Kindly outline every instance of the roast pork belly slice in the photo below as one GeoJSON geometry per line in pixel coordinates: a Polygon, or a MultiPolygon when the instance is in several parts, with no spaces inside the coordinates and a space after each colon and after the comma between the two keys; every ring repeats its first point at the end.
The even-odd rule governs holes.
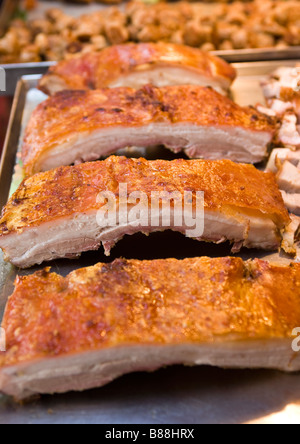
{"type": "Polygon", "coordinates": [[[7,352],[0,354],[0,391],[18,399],[22,399],[38,394],[78,391],[102,386],[127,373],[138,371],[151,371],[171,364],[200,365],[212,365],[224,368],[258,368],[277,369],[289,372],[300,371],[300,355],[292,350],[293,330],[300,325],[300,263],[284,267],[257,260],[244,262],[239,258],[196,258],[179,261],[172,259],[152,261],[141,261],[120,259],[110,264],[101,264],[73,272],[65,278],[46,270],[17,279],[13,295],[9,298],[2,325],[6,333],[7,352]]]}
{"type": "Polygon", "coordinates": [[[268,145],[272,140],[276,127],[273,119],[262,114],[252,108],[243,108],[211,89],[197,86],[185,85],[160,88],[146,86],[139,90],[128,88],[103,89],[94,91],[65,91],[58,93],[38,106],[32,115],[26,131],[22,152],[23,163],[27,175],[84,161],[96,160],[114,153],[120,149],[130,146],[144,146],[163,145],[177,153],[182,151],[192,158],[218,159],[223,158],[246,163],[258,163],[266,157],[268,145]]]}
{"type": "Polygon", "coordinates": [[[280,247],[283,233],[290,221],[273,173],[263,173],[250,165],[236,164],[228,160],[212,161],[197,160],[151,161],[113,156],[105,160],[68,167],[63,167],[33,176],[25,180],[9,201],[3,212],[0,222],[0,247],[5,251],[6,259],[19,267],[27,267],[61,257],[74,257],[84,251],[97,249],[103,244],[107,255],[117,241],[125,235],[131,235],[138,232],[149,233],[157,231],[174,230],[196,239],[220,243],[228,240],[234,244],[234,251],[238,251],[242,246],[275,250],[280,247]],[[109,223],[98,217],[100,209],[103,215],[108,208],[115,208],[116,220],[110,219],[109,223]],[[162,205],[154,205],[155,199],[154,193],[168,193],[162,205]],[[179,194],[181,206],[167,199],[173,193],[179,194]],[[102,192],[109,193],[114,199],[108,207],[102,192]],[[190,205],[183,204],[186,192],[190,193],[190,205]],[[198,192],[204,192],[204,200],[201,204],[201,194],[196,198],[198,192]],[[143,200],[138,196],[131,193],[143,192],[143,200]],[[120,189],[126,185],[126,194],[122,195],[120,189]],[[137,202],[144,202],[137,212],[137,202]],[[129,204],[124,208],[124,198],[129,204]],[[184,206],[184,214],[179,217],[184,206]]]}
{"type": "Polygon", "coordinates": [[[123,86],[137,88],[150,83],[158,87],[187,84],[213,87],[219,91],[227,91],[236,77],[236,70],[223,60],[208,53],[195,48],[161,42],[159,43],[149,43],[117,45],[109,47],[100,52],[86,54],[61,62],[50,68],[48,72],[41,80],[39,86],[42,91],[50,95],[62,90],[71,89],[97,89],[105,87],[116,87],[123,86]]]}

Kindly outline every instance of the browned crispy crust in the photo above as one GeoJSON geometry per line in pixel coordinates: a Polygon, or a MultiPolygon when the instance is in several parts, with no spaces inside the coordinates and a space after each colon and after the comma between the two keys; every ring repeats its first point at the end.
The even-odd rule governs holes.
{"type": "Polygon", "coordinates": [[[229,87],[236,77],[236,70],[223,60],[201,50],[181,45],[159,42],[161,43],[147,43],[118,45],[106,48],[100,52],[84,54],[79,57],[59,62],[58,64],[50,68],[48,73],[42,78],[39,85],[40,89],[47,94],[51,94],[51,83],[53,78],[61,84],[63,89],[96,89],[108,87],[119,78],[137,71],[152,69],[158,67],[172,66],[173,67],[183,67],[208,78],[214,78],[229,87]]]}
{"type": "Polygon", "coordinates": [[[240,127],[247,130],[267,132],[271,134],[275,133],[275,128],[273,120],[252,108],[242,108],[229,99],[208,88],[193,86],[176,86],[160,88],[146,86],[139,90],[128,88],[103,89],[95,91],[63,91],[53,96],[38,106],[33,113],[27,128],[22,149],[22,158],[27,176],[39,172],[39,161],[48,151],[70,140],[73,136],[87,133],[106,128],[139,127],[153,123],[163,122],[171,125],[181,123],[204,126],[225,127],[240,127]]]}
{"type": "Polygon", "coordinates": [[[118,196],[120,184],[124,183],[128,184],[128,194],[140,190],[146,193],[151,202],[151,191],[180,191],[183,195],[185,191],[203,191],[205,196],[205,208],[215,210],[222,208],[239,208],[251,212],[263,214],[272,219],[280,229],[289,224],[290,219],[278,188],[274,174],[261,172],[251,165],[237,164],[227,160],[213,161],[178,159],[170,162],[162,160],[148,161],[144,159],[131,159],[113,156],[103,161],[89,163],[68,167],[63,167],[47,172],[38,174],[27,179],[23,182],[4,208],[0,225],[0,237],[15,232],[20,232],[29,227],[37,227],[44,223],[66,217],[73,214],[86,212],[100,208],[101,204],[97,203],[97,197],[100,191],[110,191],[118,196]]]}
{"type": "Polygon", "coordinates": [[[160,345],[213,343],[281,338],[291,338],[293,329],[300,325],[300,264],[292,264],[288,267],[277,266],[258,260],[244,262],[239,258],[196,258],[179,261],[174,259],[153,261],[119,260],[107,265],[99,264],[93,267],[75,271],[65,278],[49,273],[49,269],[17,279],[15,290],[8,303],[2,326],[6,332],[7,352],[0,354],[0,367],[84,352],[131,345],[160,345]]]}

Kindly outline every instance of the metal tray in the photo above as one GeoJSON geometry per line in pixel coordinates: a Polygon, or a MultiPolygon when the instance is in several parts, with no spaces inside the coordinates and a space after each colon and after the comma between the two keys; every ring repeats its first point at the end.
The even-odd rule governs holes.
{"type": "MultiPolygon", "coordinates": [[[[171,424],[275,422],[300,423],[300,374],[291,375],[273,371],[260,371],[224,370],[206,367],[185,368],[179,366],[161,370],[153,374],[139,373],[125,376],[105,387],[81,393],[71,393],[63,395],[45,396],[33,402],[23,405],[17,405],[10,399],[0,395],[0,424],[17,423],[91,423],[118,424],[171,424]]],[[[79,261],[57,260],[50,264],[53,270],[64,275],[75,269],[101,262],[107,262],[119,257],[146,259],[173,257],[181,258],[208,255],[214,257],[230,255],[230,247],[226,245],[217,246],[196,242],[176,233],[157,233],[148,238],[139,235],[125,238],[113,251],[112,257],[108,259],[100,252],[84,253],[79,261]]],[[[36,87],[39,76],[30,76],[22,78],[17,87],[0,172],[0,207],[6,202],[8,195],[18,184],[21,179],[18,167],[12,180],[16,155],[21,142],[24,128],[32,111],[45,97],[36,87]]],[[[239,75],[233,87],[233,96],[240,105],[253,104],[264,101],[259,85],[260,80],[281,65],[294,66],[296,61],[235,64],[239,75]]],[[[13,292],[13,283],[17,273],[24,275],[30,274],[41,267],[20,271],[5,262],[0,254],[0,320],[8,297],[13,292]]],[[[261,251],[246,250],[240,255],[245,259],[252,257],[258,257],[275,260],[284,263],[289,262],[289,258],[277,254],[267,255],[261,251]]],[[[163,150],[165,156],[168,150],[163,150]]]]}
{"type": "Polygon", "coordinates": [[[14,96],[17,84],[20,79],[24,76],[29,75],[40,74],[44,74],[48,71],[49,67],[55,64],[57,62],[42,62],[40,63],[29,63],[2,65],[0,66],[5,70],[6,76],[6,87],[5,92],[0,92],[0,96],[14,96]]]}

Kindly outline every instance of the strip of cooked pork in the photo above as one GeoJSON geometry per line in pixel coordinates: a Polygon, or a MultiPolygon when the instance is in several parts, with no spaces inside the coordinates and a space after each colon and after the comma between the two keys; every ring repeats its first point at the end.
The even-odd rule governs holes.
{"type": "Polygon", "coordinates": [[[300,355],[292,350],[293,330],[300,325],[300,264],[295,263],[284,267],[257,260],[244,262],[239,258],[194,258],[181,261],[173,259],[153,261],[117,260],[111,264],[101,264],[88,268],[75,271],[65,278],[46,270],[17,279],[14,293],[9,299],[2,326],[6,333],[7,351],[0,354],[0,390],[18,399],[22,399],[38,394],[78,391],[102,386],[127,373],[138,371],[152,371],[164,366],[176,364],[195,365],[212,365],[224,368],[258,368],[277,369],[289,372],[300,370],[300,355]]]}
{"type": "Polygon", "coordinates": [[[213,161],[194,160],[152,161],[119,157],[111,157],[106,160],[69,167],[63,167],[33,176],[24,181],[5,207],[0,224],[0,247],[5,251],[7,260],[20,267],[27,267],[57,258],[77,256],[84,251],[97,249],[103,244],[107,255],[120,238],[139,232],[148,233],[172,229],[192,238],[219,243],[229,240],[234,244],[234,251],[238,251],[242,246],[274,250],[279,248],[282,240],[281,233],[291,222],[278,188],[274,174],[261,172],[251,165],[237,164],[227,160],[213,161]],[[201,196],[198,192],[204,192],[204,206],[201,196]],[[162,197],[163,202],[157,201],[158,197],[162,197]]]}
{"type": "Polygon", "coordinates": [[[128,146],[143,146],[164,145],[176,153],[184,151],[188,157],[215,159],[224,158],[247,163],[261,162],[267,154],[267,148],[276,130],[273,120],[252,108],[242,108],[229,99],[208,88],[194,86],[166,87],[161,89],[146,85],[140,91],[127,88],[104,89],[95,91],[65,91],[58,93],[39,105],[33,114],[27,128],[22,154],[27,175],[82,161],[95,160],[113,153],[128,146]]]}
{"type": "Polygon", "coordinates": [[[185,84],[215,87],[219,92],[227,91],[236,77],[236,70],[223,60],[208,53],[195,48],[161,42],[157,43],[128,44],[109,47],[100,52],[84,54],[78,57],[63,61],[52,67],[46,75],[40,80],[40,89],[50,95],[65,89],[97,89],[105,87],[118,87],[122,86],[136,88],[150,83],[159,87],[185,84]]]}

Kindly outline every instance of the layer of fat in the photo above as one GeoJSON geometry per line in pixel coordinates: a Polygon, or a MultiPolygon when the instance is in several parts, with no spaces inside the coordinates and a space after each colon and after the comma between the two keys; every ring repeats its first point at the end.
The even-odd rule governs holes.
{"type": "Polygon", "coordinates": [[[58,141],[55,146],[40,154],[40,158],[36,159],[35,171],[47,171],[59,166],[70,165],[78,162],[95,160],[109,155],[128,146],[144,146],[163,145],[175,152],[185,151],[190,158],[218,159],[222,158],[245,163],[259,163],[266,157],[268,143],[273,139],[271,133],[246,130],[240,127],[205,126],[195,125],[187,123],[175,124],[152,123],[146,126],[134,127],[127,127],[119,126],[112,128],[107,128],[79,134],[74,133],[67,141],[58,141]]]}
{"type": "Polygon", "coordinates": [[[26,362],[0,369],[0,391],[19,399],[24,399],[35,394],[60,393],[71,391],[79,391],[102,386],[127,373],[139,371],[152,371],[164,366],[177,364],[192,365],[210,365],[225,368],[257,368],[276,369],[290,372],[300,370],[300,355],[293,352],[291,345],[292,340],[288,338],[279,339],[253,340],[246,339],[237,341],[224,337],[215,342],[211,341],[199,341],[199,344],[172,344],[168,345],[138,344],[134,345],[121,344],[117,347],[95,351],[89,351],[63,356],[46,358],[32,362],[26,362]]]}
{"type": "MultiPolygon", "coordinates": [[[[174,227],[174,224],[167,227],[159,226],[155,227],[149,226],[150,213],[145,221],[141,217],[138,224],[132,221],[131,225],[126,224],[108,227],[100,226],[96,210],[89,213],[76,214],[66,218],[42,224],[37,227],[28,228],[19,233],[14,233],[0,237],[0,247],[5,251],[6,259],[21,268],[26,268],[36,264],[62,257],[70,257],[78,255],[82,252],[92,250],[97,250],[102,244],[107,243],[112,246],[126,235],[132,235],[138,232],[149,233],[171,229],[185,234],[195,227],[189,227],[183,222],[182,226],[174,227]]],[[[275,223],[268,217],[259,213],[255,215],[248,215],[241,210],[229,210],[224,208],[224,212],[207,210],[204,211],[204,230],[202,236],[196,236],[196,240],[206,240],[218,243],[228,240],[234,243],[244,245],[250,248],[260,248],[268,250],[276,250],[280,245],[275,223]]],[[[162,208],[159,213],[159,218],[167,218],[170,210],[162,208]]],[[[176,210],[172,209],[170,221],[178,220],[176,210]]],[[[150,210],[152,217],[156,217],[154,212],[150,210]]],[[[203,217],[203,212],[199,217],[203,217]]]]}
{"type": "Polygon", "coordinates": [[[195,85],[207,87],[209,86],[214,88],[218,92],[222,94],[226,93],[225,91],[229,89],[230,85],[230,81],[228,79],[220,77],[207,76],[197,73],[196,70],[182,67],[177,67],[159,66],[152,68],[148,65],[141,65],[132,72],[120,77],[116,80],[111,82],[109,86],[113,88],[118,87],[129,87],[138,89],[148,84],[151,84],[157,87],[161,87],[181,85],[195,85]]]}
{"type": "MultiPolygon", "coordinates": [[[[159,87],[182,85],[188,85],[211,86],[218,92],[222,94],[226,94],[226,91],[230,88],[231,82],[229,79],[219,76],[216,72],[215,76],[207,76],[197,73],[197,71],[193,69],[184,67],[176,67],[162,66],[152,67],[149,63],[135,68],[135,70],[112,81],[108,86],[112,88],[119,87],[130,87],[135,89],[139,89],[145,85],[150,84],[159,87]]],[[[67,82],[59,75],[52,73],[46,76],[41,81],[40,85],[46,87],[52,95],[58,92],[69,88],[67,82]]],[[[214,68],[213,63],[211,68],[214,68]]]]}

